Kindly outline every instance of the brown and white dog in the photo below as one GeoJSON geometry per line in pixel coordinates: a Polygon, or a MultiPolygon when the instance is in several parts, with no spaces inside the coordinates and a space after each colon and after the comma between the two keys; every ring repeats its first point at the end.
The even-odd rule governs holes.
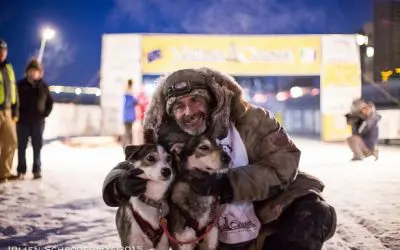
{"type": "Polygon", "coordinates": [[[141,145],[130,145],[125,148],[127,171],[136,168],[140,168],[144,172],[138,176],[147,180],[146,188],[146,192],[142,195],[138,197],[132,197],[118,208],[116,216],[116,225],[121,241],[122,247],[135,247],[135,249],[158,249],[162,250],[169,249],[168,239],[159,225],[160,218],[165,216],[168,212],[168,204],[164,198],[174,178],[174,173],[171,166],[171,155],[166,152],[162,146],[154,143],[149,143],[141,145]]]}
{"type": "Polygon", "coordinates": [[[170,242],[173,249],[195,249],[197,245],[201,249],[216,249],[218,244],[218,226],[216,222],[217,212],[217,197],[211,196],[201,196],[195,193],[190,187],[190,180],[199,170],[215,174],[222,172],[228,169],[231,160],[229,156],[216,144],[216,140],[208,136],[201,135],[192,137],[183,143],[178,143],[172,146],[171,151],[177,153],[177,174],[175,182],[172,188],[170,211],[168,218],[169,230],[176,240],[182,242],[192,242],[188,244],[178,244],[178,242],[170,242]],[[202,237],[204,237],[202,240],[195,242],[193,241],[202,237]]]}

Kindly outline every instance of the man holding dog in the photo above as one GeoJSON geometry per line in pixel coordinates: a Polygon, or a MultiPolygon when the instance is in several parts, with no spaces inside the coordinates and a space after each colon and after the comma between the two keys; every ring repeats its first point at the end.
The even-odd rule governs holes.
{"type": "MultiPolygon", "coordinates": [[[[336,228],[336,213],[332,206],[326,203],[321,195],[324,185],[318,179],[298,170],[298,166],[301,152],[290,139],[284,130],[270,113],[264,109],[251,105],[243,99],[241,88],[232,77],[208,68],[179,70],[161,79],[157,89],[148,107],[144,121],[144,129],[154,130],[158,136],[159,141],[167,147],[183,139],[178,130],[184,131],[186,136],[197,135],[204,133],[212,134],[229,154],[235,164],[226,174],[212,175],[204,173],[190,183],[192,187],[198,194],[219,196],[223,203],[220,211],[219,232],[220,249],[315,250],[321,249],[324,242],[333,236],[336,228]]],[[[115,167],[106,178],[103,187],[103,199],[108,206],[118,206],[120,202],[131,196],[137,196],[145,192],[145,180],[138,177],[139,172],[127,176],[121,168],[115,167]]]]}

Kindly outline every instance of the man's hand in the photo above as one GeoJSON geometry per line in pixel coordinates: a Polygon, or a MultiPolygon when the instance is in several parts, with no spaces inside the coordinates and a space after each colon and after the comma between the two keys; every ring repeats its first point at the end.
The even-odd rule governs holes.
{"type": "Polygon", "coordinates": [[[189,182],[193,191],[203,196],[219,196],[223,202],[230,202],[233,197],[233,191],[229,180],[227,174],[212,174],[202,171],[196,171],[189,182]]]}
{"type": "Polygon", "coordinates": [[[14,116],[12,119],[15,123],[17,123],[19,119],[19,118],[14,116]]]}
{"type": "Polygon", "coordinates": [[[124,174],[119,178],[118,178],[116,183],[117,187],[117,191],[118,191],[120,196],[130,197],[133,196],[138,196],[144,193],[145,193],[147,180],[139,177],[137,176],[143,173],[143,170],[139,169],[135,169],[130,170],[125,174],[124,174]]]}

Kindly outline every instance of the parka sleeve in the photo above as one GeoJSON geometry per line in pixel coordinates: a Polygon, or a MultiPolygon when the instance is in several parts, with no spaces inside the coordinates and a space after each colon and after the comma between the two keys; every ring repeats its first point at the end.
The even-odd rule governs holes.
{"type": "Polygon", "coordinates": [[[233,190],[232,201],[258,201],[267,199],[275,196],[288,187],[291,182],[293,182],[298,172],[298,168],[301,152],[296,146],[275,118],[267,111],[261,108],[255,107],[251,107],[239,121],[237,126],[240,126],[241,136],[246,148],[249,161],[249,165],[231,169],[228,174],[228,177],[233,190]]]}
{"type": "Polygon", "coordinates": [[[105,204],[111,207],[118,207],[122,201],[123,201],[128,198],[124,197],[120,197],[119,193],[116,189],[116,183],[118,178],[122,175],[128,171],[127,166],[126,164],[119,164],[111,170],[105,178],[104,183],[103,181],[102,194],[103,200],[105,204]]]}

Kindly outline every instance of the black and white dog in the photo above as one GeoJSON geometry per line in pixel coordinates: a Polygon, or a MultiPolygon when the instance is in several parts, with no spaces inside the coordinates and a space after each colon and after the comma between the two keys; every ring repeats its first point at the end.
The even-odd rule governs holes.
{"type": "Polygon", "coordinates": [[[155,249],[164,250],[169,249],[169,243],[167,238],[159,224],[160,218],[165,216],[168,212],[168,204],[164,198],[174,178],[174,174],[171,164],[171,155],[166,152],[163,147],[155,143],[149,143],[141,145],[130,145],[125,148],[126,161],[128,174],[130,169],[139,168],[144,172],[138,176],[147,180],[146,188],[146,192],[142,195],[138,197],[132,197],[125,203],[118,208],[116,216],[116,225],[121,241],[122,247],[135,247],[135,249],[155,249]]]}
{"type": "Polygon", "coordinates": [[[217,249],[218,243],[218,226],[216,222],[218,209],[217,197],[211,196],[201,196],[197,194],[191,189],[189,184],[194,175],[198,174],[198,170],[204,171],[209,173],[216,174],[228,169],[231,162],[230,157],[216,144],[216,140],[209,136],[201,135],[192,137],[183,143],[177,143],[172,146],[171,151],[177,154],[177,176],[171,191],[170,211],[168,218],[169,230],[176,240],[181,242],[191,242],[188,244],[179,244],[179,242],[170,242],[173,249],[195,249],[198,245],[198,249],[217,249]]]}

